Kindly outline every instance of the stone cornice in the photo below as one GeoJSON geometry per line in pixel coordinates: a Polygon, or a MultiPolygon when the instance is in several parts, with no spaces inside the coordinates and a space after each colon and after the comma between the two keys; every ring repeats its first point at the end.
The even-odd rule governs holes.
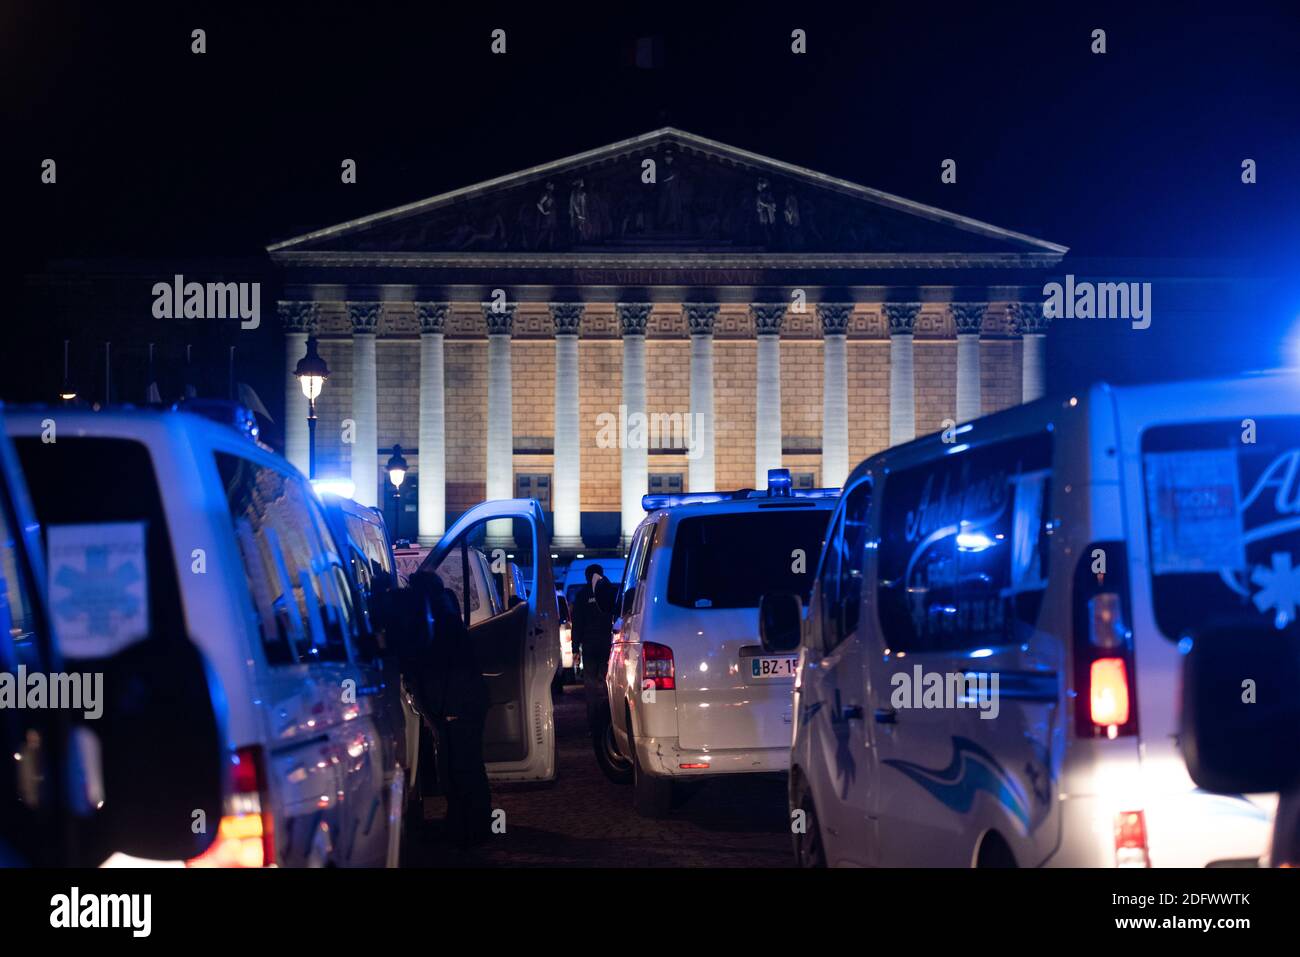
{"type": "Polygon", "coordinates": [[[724,253],[692,252],[670,253],[613,253],[399,252],[286,250],[270,254],[277,265],[350,268],[569,269],[807,269],[811,270],[842,269],[900,270],[905,269],[1047,269],[1061,262],[1062,254],[1050,253],[724,253]]]}

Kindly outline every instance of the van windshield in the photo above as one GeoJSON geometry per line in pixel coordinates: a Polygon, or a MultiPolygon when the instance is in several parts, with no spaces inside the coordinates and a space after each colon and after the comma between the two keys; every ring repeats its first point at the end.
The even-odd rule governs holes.
{"type": "Polygon", "coordinates": [[[831,511],[823,508],[792,509],[770,509],[732,514],[718,514],[681,519],[676,528],[668,586],[668,603],[689,608],[757,608],[762,595],[780,591],[798,593],[805,602],[808,598],[831,511]]]}
{"type": "Polygon", "coordinates": [[[1277,417],[1196,423],[1152,428],[1142,436],[1142,457],[1153,603],[1157,623],[1164,636],[1175,641],[1197,628],[1216,622],[1271,622],[1278,630],[1295,626],[1300,593],[1300,418],[1277,417]]]}

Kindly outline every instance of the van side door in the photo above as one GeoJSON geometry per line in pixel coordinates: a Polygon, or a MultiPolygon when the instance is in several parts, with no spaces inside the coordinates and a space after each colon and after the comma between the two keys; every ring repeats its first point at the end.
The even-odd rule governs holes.
{"type": "Polygon", "coordinates": [[[818,607],[811,610],[811,627],[807,629],[801,685],[800,718],[809,742],[807,759],[810,766],[803,769],[816,802],[815,810],[823,828],[829,864],[866,864],[871,848],[866,796],[871,781],[869,728],[864,718],[868,706],[858,628],[861,617],[863,568],[871,495],[870,481],[864,478],[844,493],[829,530],[814,595],[818,607]]]}

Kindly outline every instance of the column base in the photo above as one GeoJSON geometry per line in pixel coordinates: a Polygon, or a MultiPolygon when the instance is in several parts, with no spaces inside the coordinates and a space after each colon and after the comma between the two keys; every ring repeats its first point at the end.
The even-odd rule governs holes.
{"type": "Polygon", "coordinates": [[[551,542],[551,547],[556,550],[563,551],[583,551],[586,547],[583,541],[580,537],[563,536],[553,538],[551,542]]]}
{"type": "Polygon", "coordinates": [[[438,543],[443,536],[441,535],[434,535],[432,536],[418,536],[416,542],[417,545],[421,547],[430,547],[438,543]]]}

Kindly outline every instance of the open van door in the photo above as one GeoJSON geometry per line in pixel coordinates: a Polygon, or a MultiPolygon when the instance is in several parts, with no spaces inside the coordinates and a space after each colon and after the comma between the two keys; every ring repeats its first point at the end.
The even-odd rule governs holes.
{"type": "Polygon", "coordinates": [[[556,764],[554,719],[550,687],[559,662],[560,648],[549,534],[540,505],[533,499],[509,499],[484,502],[466,511],[431,550],[421,567],[422,571],[449,572],[439,577],[456,593],[463,613],[484,604],[471,593],[479,578],[470,567],[479,552],[496,576],[509,574],[511,562],[523,569],[528,595],[512,605],[500,596],[500,611],[486,618],[467,622],[488,689],[489,699],[484,738],[484,755],[488,777],[494,781],[549,781],[555,778],[556,764]]]}

